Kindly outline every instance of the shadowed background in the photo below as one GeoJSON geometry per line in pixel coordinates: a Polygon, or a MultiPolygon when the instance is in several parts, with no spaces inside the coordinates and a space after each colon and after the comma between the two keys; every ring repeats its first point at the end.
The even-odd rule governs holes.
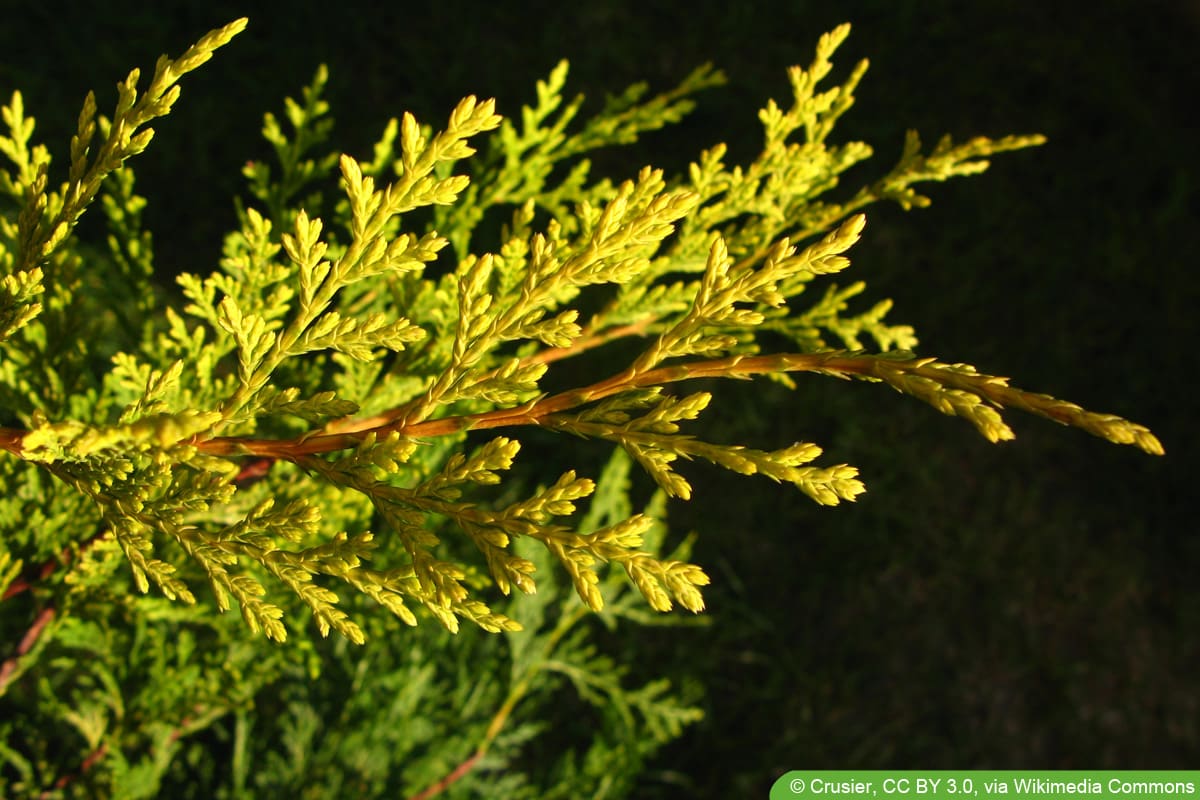
{"type": "MultiPolygon", "coordinates": [[[[855,28],[835,58],[837,80],[862,56],[872,64],[834,140],[862,139],[875,146],[875,158],[845,177],[842,196],[890,167],[910,126],[931,146],[938,136],[1040,132],[1050,137],[1045,147],[997,157],[985,175],[924,188],[935,204],[922,212],[874,206],[846,279],[866,279],[869,299],[895,298],[891,320],[915,325],[923,353],[1014,378],[1013,383],[1148,424],[1168,449],[1162,460],[1014,413],[1017,442],[992,447],[967,425],[884,388],[805,376],[794,393],[767,383],[720,386],[703,435],[767,448],[807,439],[826,447],[826,462],[860,466],[869,491],[854,506],[820,509],[794,490],[696,465],[685,469],[698,497],[670,508],[673,527],[700,533],[695,557],[715,579],[708,596],[712,625],[616,642],[639,673],[699,679],[708,686],[707,720],[659,757],[653,792],[692,796],[763,796],[774,777],[790,768],[1184,767],[1200,757],[1200,681],[1197,677],[1200,544],[1193,520],[1195,424],[1187,376],[1196,368],[1197,130],[1183,119],[1199,88],[1200,3],[1033,2],[643,3],[436,3],[417,12],[312,3],[260,11],[240,3],[48,4],[7,15],[0,32],[0,94],[20,87],[41,141],[63,154],[85,90],[98,89],[101,110],[112,108],[115,83],[135,64],[149,72],[158,53],[177,54],[204,31],[246,14],[251,28],[183,83],[183,97],[136,166],[163,273],[213,269],[246,160],[270,155],[258,134],[262,117],[328,63],[336,146],[364,156],[388,118],[406,110],[437,126],[465,93],[498,97],[500,112],[513,116],[560,57],[573,61],[568,89],[586,92],[593,103],[639,79],[665,91],[703,60],[725,69],[730,84],[700,96],[687,122],[596,158],[594,173],[625,177],[647,162],[677,173],[703,148],[727,140],[731,163],[752,159],[761,138],[755,112],[770,97],[787,101],[786,66],[810,61],[817,36],[845,20],[855,28]]],[[[571,463],[573,441],[558,456],[571,463]]]]}

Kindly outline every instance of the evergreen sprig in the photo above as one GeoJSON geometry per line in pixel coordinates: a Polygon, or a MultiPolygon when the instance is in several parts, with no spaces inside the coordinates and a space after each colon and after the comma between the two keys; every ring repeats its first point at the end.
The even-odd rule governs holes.
{"type": "MultiPolygon", "coordinates": [[[[821,90],[848,25],[821,37],[813,63],[788,70],[792,101],[763,107],[763,150],[750,164],[728,167],[723,144],[709,149],[678,179],[648,167],[621,184],[592,180],[585,154],[677,120],[691,107],[690,94],[722,81],[720,73],[703,67],[673,91],[647,99],[642,85],[615,98],[592,120],[576,127],[582,97],[564,103],[567,63],[556,66],[516,125],[497,114],[493,100],[463,99],[438,131],[407,114],[388,123],[368,162],[324,147],[331,132],[324,67],[285,112],[291,133],[269,114],[262,130],[279,163],[251,162],[245,169],[252,199],[239,205],[240,229],[227,236],[219,271],[178,278],[186,303],[180,310],[151,287],[152,249],[127,161],[150,145],[152,120],[169,113],[180,92],[177,82],[243,29],[243,19],[208,34],[177,59],[160,58],[147,89],[139,94],[137,69],[120,86],[112,118],[101,117],[89,93],[71,143],[67,182],[49,191],[49,150],[29,143],[34,129],[18,93],[4,109],[0,189],[18,209],[0,221],[0,390],[6,422],[0,445],[23,469],[5,465],[4,479],[14,499],[46,488],[39,469],[86,511],[62,547],[81,548],[98,536],[127,557],[137,587],[193,604],[196,577],[206,579],[222,612],[236,602],[250,628],[283,641],[288,607],[305,606],[323,637],[332,630],[361,645],[367,630],[344,609],[340,586],[373,600],[411,626],[427,615],[454,631],[464,619],[490,631],[515,631],[522,623],[489,607],[486,588],[535,593],[540,563],[523,548],[536,543],[565,571],[587,609],[605,609],[603,564],[618,564],[652,609],[701,611],[708,577],[698,565],[659,555],[647,540],[655,521],[645,514],[571,522],[597,485],[571,469],[547,485],[522,491],[509,475],[521,448],[512,431],[526,425],[612,443],[644,468],[668,496],[688,499],[692,487],[673,467],[685,459],[792,484],[822,505],[851,501],[865,489],[851,465],[817,465],[821,447],[801,442],[773,450],[705,441],[684,430],[713,400],[709,391],[671,396],[668,386],[692,379],[819,374],[881,382],[974,424],[991,442],[1013,438],[999,410],[1018,408],[1159,455],[1160,442],[1142,425],[1008,386],[1007,380],[914,354],[913,329],[885,322],[889,300],[857,313],[849,308],[861,281],[805,299],[808,287],[848,268],[870,203],[891,199],[907,209],[929,204],[914,186],[983,171],[992,154],[1039,144],[1039,135],[940,142],[927,154],[912,132],[894,169],[842,201],[825,199],[847,169],[872,154],[865,142],[830,143],[837,120],[849,110],[868,63],[860,62],[842,83],[821,90]],[[618,340],[636,344],[625,369],[582,386],[550,392],[541,384],[553,365],[618,340]],[[109,257],[85,274],[71,236],[79,218],[100,193],[112,236],[109,257]],[[137,297],[118,309],[102,309],[90,295],[110,282],[137,297]],[[482,242],[481,221],[496,210],[510,217],[498,241],[482,242]],[[480,444],[466,434],[499,428],[507,432],[480,444]],[[763,352],[781,334],[797,351],[763,352]],[[456,538],[479,552],[474,561],[447,541],[456,538]]],[[[0,550],[0,587],[39,546],[28,532],[0,550]]],[[[612,692],[599,675],[565,663],[552,666],[586,696],[612,692]]],[[[672,730],[692,717],[682,712],[653,723],[672,730]]],[[[644,709],[656,708],[661,686],[644,687],[644,709]]],[[[619,713],[632,716],[641,701],[625,695],[619,713]]]]}

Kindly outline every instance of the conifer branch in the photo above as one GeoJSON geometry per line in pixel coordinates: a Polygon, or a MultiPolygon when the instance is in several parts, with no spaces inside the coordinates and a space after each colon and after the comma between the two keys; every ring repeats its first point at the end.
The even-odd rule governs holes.
{"type": "Polygon", "coordinates": [[[565,62],[551,72],[517,126],[497,114],[494,101],[465,97],[437,132],[406,113],[388,123],[369,161],[323,148],[331,128],[322,67],[299,101],[285,104],[290,134],[270,115],[262,127],[280,165],[248,164],[244,172],[265,212],[244,204],[218,270],[209,276],[182,275],[183,309],[142,298],[99,322],[82,313],[78,348],[64,320],[87,305],[72,276],[82,258],[69,234],[108,178],[121,171],[103,204],[115,239],[105,281],[144,281],[153,268],[127,161],[151,142],[149,122],[168,113],[179,95],[178,81],[244,28],[242,19],[205,36],[178,59],[160,59],[146,92],[138,95],[136,69],[122,84],[111,121],[100,117],[89,94],[70,148],[70,177],[58,192],[48,191],[48,152],[36,144],[19,94],[5,107],[0,151],[16,168],[0,172],[0,191],[22,204],[0,231],[0,399],[12,405],[11,426],[0,428],[0,449],[31,466],[20,485],[39,488],[46,475],[85,507],[127,560],[135,588],[192,604],[194,575],[207,579],[219,611],[238,606],[248,627],[277,642],[286,639],[286,600],[310,615],[318,633],[364,642],[365,627],[342,608],[338,588],[369,597],[409,626],[428,616],[454,631],[464,619],[490,631],[516,630],[520,624],[482,601],[481,585],[532,595],[543,577],[515,543],[535,542],[569,578],[585,609],[605,609],[600,568],[616,564],[652,609],[702,611],[708,577],[699,566],[656,554],[646,541],[652,518],[634,513],[584,526],[573,520],[579,504],[596,503],[597,482],[568,468],[549,484],[516,496],[507,477],[521,444],[505,434],[467,452],[465,433],[531,427],[608,442],[649,472],[665,495],[687,499],[692,488],[674,466],[685,459],[791,484],[822,505],[854,500],[864,489],[854,466],[817,464],[819,445],[799,442],[772,451],[702,439],[684,430],[713,399],[707,391],[674,398],[666,389],[684,380],[769,377],[788,383],[804,372],[883,383],[969,422],[994,443],[1014,436],[999,411],[1017,408],[1156,455],[1164,449],[1147,427],[1008,385],[1008,380],[915,354],[913,328],[889,323],[890,300],[852,310],[865,284],[832,285],[810,302],[804,293],[845,269],[866,221],[860,209],[886,199],[911,209],[929,204],[916,185],[980,173],[994,154],[1039,144],[1038,135],[939,142],[928,154],[912,132],[895,167],[838,204],[821,198],[872,149],[862,142],[831,143],[836,121],[850,109],[868,64],[862,60],[839,85],[823,88],[848,25],[822,36],[810,66],[789,69],[790,101],[762,108],[763,151],[748,164],[727,166],[725,145],[709,148],[678,180],[648,166],[625,182],[592,181],[584,154],[675,121],[690,108],[692,93],[721,81],[719,73],[702,67],[675,89],[645,100],[645,87],[633,87],[576,129],[580,98],[564,102],[565,62]],[[638,342],[624,369],[564,391],[542,388],[550,367],[613,342],[638,342]],[[491,251],[475,251],[484,213],[508,205],[512,218],[491,251]],[[118,336],[97,372],[88,337],[118,336]],[[459,556],[449,537],[473,547],[487,575],[459,556]],[[766,333],[791,341],[791,352],[765,353],[766,333]],[[341,202],[323,202],[333,183],[341,202]]]}
{"type": "Polygon", "coordinates": [[[347,449],[358,445],[367,436],[395,434],[408,439],[421,439],[496,428],[546,425],[557,415],[627,392],[689,380],[720,378],[739,379],[786,372],[807,372],[885,382],[899,391],[922,399],[944,412],[969,419],[990,442],[1013,438],[1011,432],[982,400],[1000,408],[1017,408],[1090,433],[1118,444],[1131,444],[1150,454],[1163,455],[1162,445],[1146,428],[1113,415],[1089,412],[1072,403],[1008,386],[1007,379],[978,373],[970,365],[940,363],[928,357],[907,356],[903,353],[873,354],[833,351],[810,354],[739,355],[668,366],[640,372],[632,368],[590,385],[544,397],[516,407],[410,423],[388,419],[372,428],[283,440],[219,437],[193,443],[200,452],[220,456],[247,456],[294,461],[302,457],[347,449]]]}

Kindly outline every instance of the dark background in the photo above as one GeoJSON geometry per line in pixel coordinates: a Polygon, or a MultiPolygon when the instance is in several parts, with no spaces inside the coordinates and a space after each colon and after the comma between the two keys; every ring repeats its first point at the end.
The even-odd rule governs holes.
{"type": "Polygon", "coordinates": [[[786,488],[697,466],[687,470],[699,496],[670,510],[675,528],[700,532],[695,558],[713,574],[709,628],[656,632],[628,651],[645,675],[698,676],[709,688],[708,720],[663,754],[647,784],[687,789],[689,796],[763,796],[773,778],[789,768],[1194,767],[1200,757],[1200,680],[1197,676],[1200,544],[1194,524],[1196,279],[1198,180],[1194,113],[1199,85],[1200,2],[925,2],[652,3],[628,2],[392,4],[374,11],[351,3],[170,3],[24,4],[0,26],[0,93],[20,87],[43,142],[63,154],[85,90],[98,88],[101,109],[112,108],[115,81],[164,52],[176,55],[205,31],[245,13],[251,28],[183,83],[183,98],[136,165],[163,271],[208,271],[216,264],[221,234],[234,224],[231,196],[243,192],[240,164],[268,154],[258,135],[262,115],[309,81],[318,63],[329,63],[337,146],[363,156],[388,117],[406,110],[437,124],[462,95],[497,96],[501,113],[515,114],[559,57],[572,59],[571,85],[595,101],[642,78],[665,91],[701,61],[712,61],[730,77],[684,124],[597,159],[598,169],[621,178],[649,162],[677,172],[704,147],[727,140],[733,162],[752,158],[761,133],[754,112],[770,97],[787,102],[786,66],[810,61],[817,36],[846,20],[855,28],[835,58],[838,79],[862,56],[873,63],[835,139],[861,138],[875,146],[876,158],[846,178],[846,192],[890,167],[910,126],[925,136],[1044,132],[1047,146],[997,158],[986,175],[927,188],[934,207],[911,213],[874,207],[848,277],[867,279],[869,298],[894,297],[893,320],[914,324],[924,353],[1013,377],[1015,384],[1130,417],[1153,428],[1168,450],[1161,460],[1041,421],[1010,415],[1018,441],[991,446],[966,425],[883,388],[807,376],[794,393],[766,383],[720,387],[705,436],[767,448],[810,439],[826,447],[826,461],[859,465],[869,490],[855,506],[823,509],[786,488]]]}

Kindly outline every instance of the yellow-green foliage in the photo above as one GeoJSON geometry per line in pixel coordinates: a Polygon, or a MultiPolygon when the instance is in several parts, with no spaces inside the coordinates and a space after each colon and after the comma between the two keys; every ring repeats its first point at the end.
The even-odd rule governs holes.
{"type": "Polygon", "coordinates": [[[221,611],[238,605],[250,628],[285,639],[283,597],[302,600],[323,636],[331,630],[361,644],[364,628],[340,608],[347,592],[364,594],[411,626],[430,616],[452,631],[465,619],[489,631],[514,630],[522,623],[488,608],[489,584],[504,592],[537,590],[535,563],[512,546],[525,538],[551,554],[589,608],[603,608],[601,567],[617,563],[653,609],[701,611],[707,576],[698,565],[661,557],[645,544],[652,517],[637,514],[591,526],[571,520],[597,487],[572,469],[522,493],[505,483],[525,425],[602,441],[629,454],[669,496],[688,499],[692,487],[673,467],[681,458],[791,484],[823,505],[854,499],[865,489],[851,465],[821,462],[817,444],[792,442],[772,451],[700,440],[684,430],[714,398],[681,388],[690,379],[771,376],[788,383],[798,371],[879,382],[969,421],[993,442],[1013,437],[999,411],[1016,407],[1155,454],[1163,449],[1143,426],[1008,386],[1006,380],[916,355],[913,329],[885,321],[888,301],[854,312],[849,304],[864,286],[832,283],[866,224],[861,208],[884,199],[908,208],[928,204],[915,185],[983,171],[991,154],[1039,144],[1038,135],[939,143],[927,154],[913,132],[893,170],[839,202],[825,197],[848,168],[872,155],[868,144],[831,142],[835,123],[852,105],[865,60],[839,85],[821,88],[848,25],[822,37],[810,67],[789,69],[791,98],[762,108],[763,150],[750,164],[729,165],[722,144],[700,153],[684,177],[648,168],[619,183],[593,179],[585,153],[675,121],[691,107],[689,94],[722,81],[720,73],[700,68],[671,93],[648,99],[635,86],[589,122],[577,123],[581,100],[564,101],[565,61],[537,89],[537,101],[514,121],[498,115],[493,101],[467,97],[436,127],[405,114],[389,124],[367,160],[329,151],[324,68],[281,121],[268,114],[263,130],[280,163],[246,165],[251,195],[212,275],[180,275],[183,303],[152,282],[153,254],[127,160],[151,143],[153,122],[179,99],[178,80],[243,30],[244,19],[206,35],[177,60],[162,58],[144,92],[136,70],[120,85],[117,107],[105,118],[88,95],[60,182],[53,183],[50,150],[31,143],[34,125],[17,93],[5,108],[0,191],[10,212],[0,219],[0,409],[6,503],[0,573],[11,582],[19,568],[68,547],[79,592],[103,590],[104,565],[120,549],[141,588],[194,604],[198,580],[206,579],[221,611]],[[546,390],[542,381],[559,363],[619,340],[631,347],[626,368],[568,389],[546,390]],[[72,230],[97,197],[111,233],[107,253],[76,246],[72,230]],[[72,517],[74,540],[42,539],[38,506],[72,517]],[[453,536],[478,552],[467,558],[453,536]],[[785,340],[788,352],[763,352],[785,340]]]}

